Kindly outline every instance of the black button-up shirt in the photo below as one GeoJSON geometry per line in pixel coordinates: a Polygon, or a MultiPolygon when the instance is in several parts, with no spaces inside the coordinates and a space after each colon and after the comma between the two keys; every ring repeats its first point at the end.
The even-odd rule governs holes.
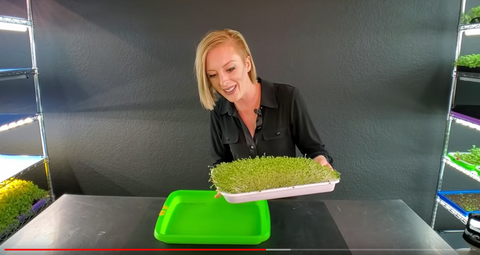
{"type": "Polygon", "coordinates": [[[242,120],[233,103],[222,97],[217,101],[215,108],[211,112],[211,140],[213,147],[214,166],[222,162],[230,162],[237,159],[260,156],[296,156],[296,145],[302,154],[310,158],[314,158],[320,155],[324,155],[331,165],[333,160],[329,155],[314,126],[298,89],[290,85],[273,83],[258,78],[261,88],[261,98],[260,109],[257,113],[257,125],[253,138],[242,120]]]}

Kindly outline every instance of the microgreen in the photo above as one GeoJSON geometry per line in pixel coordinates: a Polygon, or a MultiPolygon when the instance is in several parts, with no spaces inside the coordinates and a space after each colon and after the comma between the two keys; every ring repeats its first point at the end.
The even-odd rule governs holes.
{"type": "Polygon", "coordinates": [[[253,158],[239,159],[232,162],[225,162],[217,165],[211,169],[210,176],[210,182],[217,187],[219,191],[233,194],[251,192],[284,187],[288,187],[309,184],[332,181],[340,179],[340,173],[326,166],[322,166],[310,158],[304,157],[278,157],[268,156],[258,157],[253,158]]]}
{"type": "Polygon", "coordinates": [[[471,149],[467,150],[471,153],[464,153],[462,154],[458,152],[455,153],[454,156],[459,159],[471,164],[476,165],[480,165],[480,148],[477,148],[474,144],[471,149]]]}
{"type": "Polygon", "coordinates": [[[466,211],[476,211],[480,210],[480,204],[479,202],[480,194],[476,193],[471,193],[467,194],[454,194],[446,195],[451,201],[458,205],[466,211]]]}
{"type": "Polygon", "coordinates": [[[480,67],[480,54],[469,54],[471,55],[467,55],[459,56],[459,57],[455,63],[454,61],[454,65],[459,66],[463,66],[467,67],[472,68],[480,67]]]}
{"type": "Polygon", "coordinates": [[[15,228],[19,223],[19,221],[17,217],[23,214],[27,214],[31,211],[33,202],[47,196],[48,192],[39,188],[39,187],[32,182],[18,179],[12,179],[0,183],[0,234],[7,232],[11,229],[15,228]]]}
{"type": "Polygon", "coordinates": [[[463,13],[462,16],[461,21],[463,24],[476,23],[480,22],[480,6],[479,6],[471,8],[468,12],[463,13]]]}

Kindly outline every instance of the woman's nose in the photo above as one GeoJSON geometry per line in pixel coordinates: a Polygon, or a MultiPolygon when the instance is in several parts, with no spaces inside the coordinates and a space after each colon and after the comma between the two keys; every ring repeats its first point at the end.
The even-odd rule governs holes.
{"type": "Polygon", "coordinates": [[[229,77],[228,79],[228,75],[223,74],[219,74],[220,80],[221,85],[224,86],[228,86],[230,82],[229,77]]]}

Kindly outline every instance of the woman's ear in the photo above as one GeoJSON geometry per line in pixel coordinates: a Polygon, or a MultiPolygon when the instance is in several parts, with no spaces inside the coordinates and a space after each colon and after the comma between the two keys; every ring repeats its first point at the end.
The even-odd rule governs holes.
{"type": "Polygon", "coordinates": [[[246,65],[247,72],[250,72],[251,70],[251,58],[252,57],[248,56],[247,55],[245,63],[246,65]]]}

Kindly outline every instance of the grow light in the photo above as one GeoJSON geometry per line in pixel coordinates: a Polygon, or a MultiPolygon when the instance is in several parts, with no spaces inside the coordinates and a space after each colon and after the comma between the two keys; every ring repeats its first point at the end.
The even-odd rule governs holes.
{"type": "Polygon", "coordinates": [[[480,131],[480,126],[474,123],[473,123],[463,120],[455,118],[455,122],[457,122],[457,123],[471,128],[476,129],[480,131]]]}
{"type": "Polygon", "coordinates": [[[480,120],[477,119],[457,112],[452,111],[452,112],[451,116],[456,123],[475,129],[480,131],[480,120]]]}
{"type": "Polygon", "coordinates": [[[21,115],[17,114],[3,114],[5,115],[0,115],[0,132],[15,128],[21,126],[31,123],[36,120],[41,116],[37,115],[31,116],[25,114],[21,115]],[[13,119],[20,119],[15,121],[10,121],[13,119]]]}
{"type": "Polygon", "coordinates": [[[30,21],[26,19],[13,17],[5,16],[0,16],[0,30],[5,30],[23,32],[27,31],[27,27],[29,27],[31,23],[30,21]]]}
{"type": "Polygon", "coordinates": [[[459,79],[464,81],[473,82],[480,83],[480,79],[476,78],[462,77],[459,78],[459,79]]]}
{"type": "Polygon", "coordinates": [[[465,30],[465,35],[469,36],[476,35],[480,35],[480,29],[471,29],[469,30],[465,30]]]}
{"type": "Polygon", "coordinates": [[[23,171],[42,163],[44,158],[41,156],[16,155],[15,155],[0,155],[0,182],[1,182],[15,176],[23,171]]]}
{"type": "Polygon", "coordinates": [[[0,30],[7,30],[12,31],[25,32],[27,29],[27,27],[23,25],[16,24],[0,23],[0,30]]]}

